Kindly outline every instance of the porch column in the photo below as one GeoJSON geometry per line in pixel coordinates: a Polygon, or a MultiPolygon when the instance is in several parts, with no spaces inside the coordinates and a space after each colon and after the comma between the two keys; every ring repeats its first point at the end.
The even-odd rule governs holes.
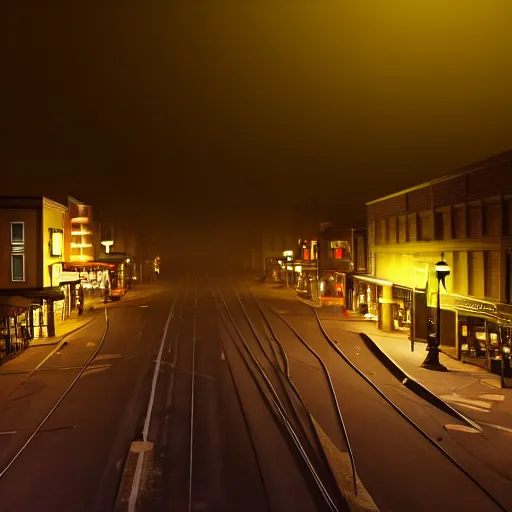
{"type": "Polygon", "coordinates": [[[55,327],[54,308],[54,304],[53,299],[48,299],[47,302],[47,325],[48,337],[54,337],[55,335],[55,327]]]}
{"type": "Polygon", "coordinates": [[[393,321],[392,306],[393,302],[392,291],[392,286],[382,286],[382,296],[379,300],[380,306],[380,326],[383,331],[388,332],[393,332],[393,321]]]}

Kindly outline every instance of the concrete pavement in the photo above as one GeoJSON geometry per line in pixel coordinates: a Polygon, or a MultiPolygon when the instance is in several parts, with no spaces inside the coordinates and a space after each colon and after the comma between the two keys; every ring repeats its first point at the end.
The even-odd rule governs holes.
{"type": "MultiPolygon", "coordinates": [[[[333,378],[353,444],[362,480],[379,506],[388,503],[393,493],[389,489],[398,481],[406,485],[408,497],[411,501],[406,508],[404,502],[397,508],[401,498],[396,496],[397,503],[390,510],[419,510],[418,504],[413,504],[414,496],[408,494],[414,487],[418,497],[423,491],[413,482],[424,482],[431,477],[422,477],[419,472],[411,482],[412,469],[416,461],[421,461],[421,467],[432,467],[424,455],[410,459],[398,450],[384,453],[382,444],[395,447],[402,446],[410,455],[415,448],[415,442],[405,431],[397,438],[392,437],[399,431],[400,427],[393,415],[387,419],[384,409],[371,399],[371,394],[365,397],[353,371],[342,370],[346,366],[340,356],[334,353],[319,331],[311,309],[293,298],[289,292],[263,285],[252,285],[253,292],[291,322],[324,357],[333,373],[333,378]],[[375,473],[374,460],[386,460],[385,472],[375,473]],[[371,436],[378,429],[377,444],[371,436]],[[391,461],[402,461],[399,469],[391,461]],[[369,448],[372,454],[366,466],[369,448]],[[400,468],[408,468],[403,474],[400,468]],[[388,486],[384,482],[391,477],[388,486]],[[382,494],[382,487],[388,491],[382,494]]],[[[438,440],[455,458],[472,471],[474,475],[511,507],[512,502],[508,497],[508,488],[512,473],[510,461],[504,454],[511,452],[510,435],[505,432],[483,425],[483,432],[474,437],[468,432],[463,434],[464,429],[453,417],[446,415],[409,391],[388,372],[366,347],[359,335],[343,329],[342,326],[355,324],[337,320],[326,326],[328,333],[356,367],[434,440],[438,440]]],[[[319,409],[319,387],[309,375],[304,394],[312,411],[316,414],[328,434],[332,436],[330,424],[324,410],[319,409]]],[[[297,367],[296,372],[306,372],[304,356],[285,329],[281,333],[286,342],[291,364],[297,367]]],[[[448,491],[443,487],[443,499],[436,505],[427,501],[421,506],[427,506],[426,510],[450,510],[445,500],[448,491]]],[[[503,401],[499,401],[487,413],[489,419],[502,420],[503,401]]],[[[486,403],[497,399],[494,388],[487,388],[486,403]]],[[[438,389],[447,389],[447,382],[441,382],[438,389]]],[[[455,510],[465,508],[454,503],[455,510]]],[[[450,372],[450,378],[457,379],[454,372],[450,372]]],[[[401,497],[405,499],[402,485],[401,497]]],[[[468,414],[462,406],[461,412],[468,414]]],[[[472,419],[482,421],[473,415],[472,419]]]]}
{"type": "MultiPolygon", "coordinates": [[[[305,413],[310,414],[338,483],[356,510],[392,510],[396,511],[459,510],[494,511],[497,507],[346,364],[321,336],[309,308],[262,285],[254,292],[289,319],[319,353],[329,369],[356,461],[359,496],[350,495],[351,472],[346,445],[326,382],[318,363],[278,318],[271,320],[286,352],[291,375],[309,410],[300,410],[300,403],[291,400],[262,351],[269,350],[258,344],[230,287],[244,290],[243,281],[220,280],[223,292],[228,295],[227,308],[214,301],[208,283],[200,276],[196,295],[194,281],[183,276],[171,283],[158,282],[116,303],[100,306],[92,322],[69,336],[67,348],[49,359],[34,372],[35,360],[27,358],[24,373],[0,375],[1,383],[14,379],[10,396],[0,395],[0,487],[1,511],[73,510],[80,511],[126,510],[137,470],[127,462],[131,444],[146,435],[151,447],[138,472],[137,511],[178,510],[325,510],[325,503],[285,429],[264,380],[241,347],[236,329],[227,322],[229,309],[243,337],[276,390],[294,427],[305,421],[298,437],[306,442],[308,430],[305,413]],[[176,290],[180,290],[175,308],[171,310],[176,290]],[[294,418],[292,405],[299,408],[294,418]]],[[[488,437],[445,427],[460,427],[456,421],[417,398],[386,374],[367,353],[359,352],[363,368],[431,438],[470,469],[472,473],[501,497],[510,494],[506,471],[496,472],[496,454],[482,449],[488,437]]],[[[261,342],[269,344],[271,335],[246,291],[242,298],[261,342]]],[[[338,331],[340,347],[357,346],[358,334],[338,331]]],[[[329,473],[312,451],[305,447],[323,479],[329,473]]],[[[32,351],[51,351],[52,347],[40,347],[32,351]]]]}

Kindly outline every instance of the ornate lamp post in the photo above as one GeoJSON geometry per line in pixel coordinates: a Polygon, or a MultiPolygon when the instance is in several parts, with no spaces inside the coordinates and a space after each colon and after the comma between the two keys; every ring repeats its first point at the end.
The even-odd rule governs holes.
{"type": "Polygon", "coordinates": [[[438,281],[437,294],[436,321],[436,331],[435,342],[431,336],[428,337],[427,357],[421,366],[427,369],[439,371],[447,371],[447,368],[440,363],[439,358],[439,350],[441,334],[441,317],[440,294],[441,282],[446,290],[445,279],[450,273],[450,267],[445,261],[441,260],[435,264],[436,276],[438,281]]]}

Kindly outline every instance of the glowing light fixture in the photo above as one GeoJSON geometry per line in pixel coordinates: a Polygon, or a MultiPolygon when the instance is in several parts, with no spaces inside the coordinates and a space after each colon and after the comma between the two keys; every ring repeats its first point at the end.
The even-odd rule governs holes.
{"type": "Polygon", "coordinates": [[[91,231],[85,230],[75,230],[70,233],[74,236],[90,235],[91,233],[91,231]]]}
{"type": "Polygon", "coordinates": [[[89,223],[89,217],[85,217],[85,216],[83,217],[75,217],[71,219],[71,223],[74,224],[85,224],[89,223]]]}
{"type": "Polygon", "coordinates": [[[56,257],[61,257],[63,252],[63,235],[62,231],[55,231],[51,232],[51,256],[56,257]]]}
{"type": "Polygon", "coordinates": [[[300,273],[302,270],[302,266],[298,265],[296,265],[294,270],[296,271],[294,272],[300,273]]]}
{"type": "Polygon", "coordinates": [[[71,243],[71,248],[87,248],[92,247],[92,244],[90,243],[71,243]]]}
{"type": "Polygon", "coordinates": [[[106,241],[101,241],[101,243],[104,247],[105,245],[105,251],[108,255],[110,252],[110,248],[114,243],[114,241],[110,240],[106,241]]]}

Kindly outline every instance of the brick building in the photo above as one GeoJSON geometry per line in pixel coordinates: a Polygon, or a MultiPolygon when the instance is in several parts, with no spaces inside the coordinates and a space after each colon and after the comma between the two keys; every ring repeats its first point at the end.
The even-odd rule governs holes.
{"type": "Polygon", "coordinates": [[[459,358],[468,359],[489,367],[503,339],[509,336],[512,323],[512,300],[511,265],[512,241],[512,150],[463,169],[458,172],[367,203],[369,251],[369,275],[354,294],[366,295],[365,302],[378,318],[380,327],[385,331],[400,328],[402,324],[410,325],[415,339],[426,339],[427,327],[436,303],[437,282],[434,269],[434,264],[442,258],[451,266],[451,274],[446,281],[446,291],[441,289],[441,344],[459,358]]]}

